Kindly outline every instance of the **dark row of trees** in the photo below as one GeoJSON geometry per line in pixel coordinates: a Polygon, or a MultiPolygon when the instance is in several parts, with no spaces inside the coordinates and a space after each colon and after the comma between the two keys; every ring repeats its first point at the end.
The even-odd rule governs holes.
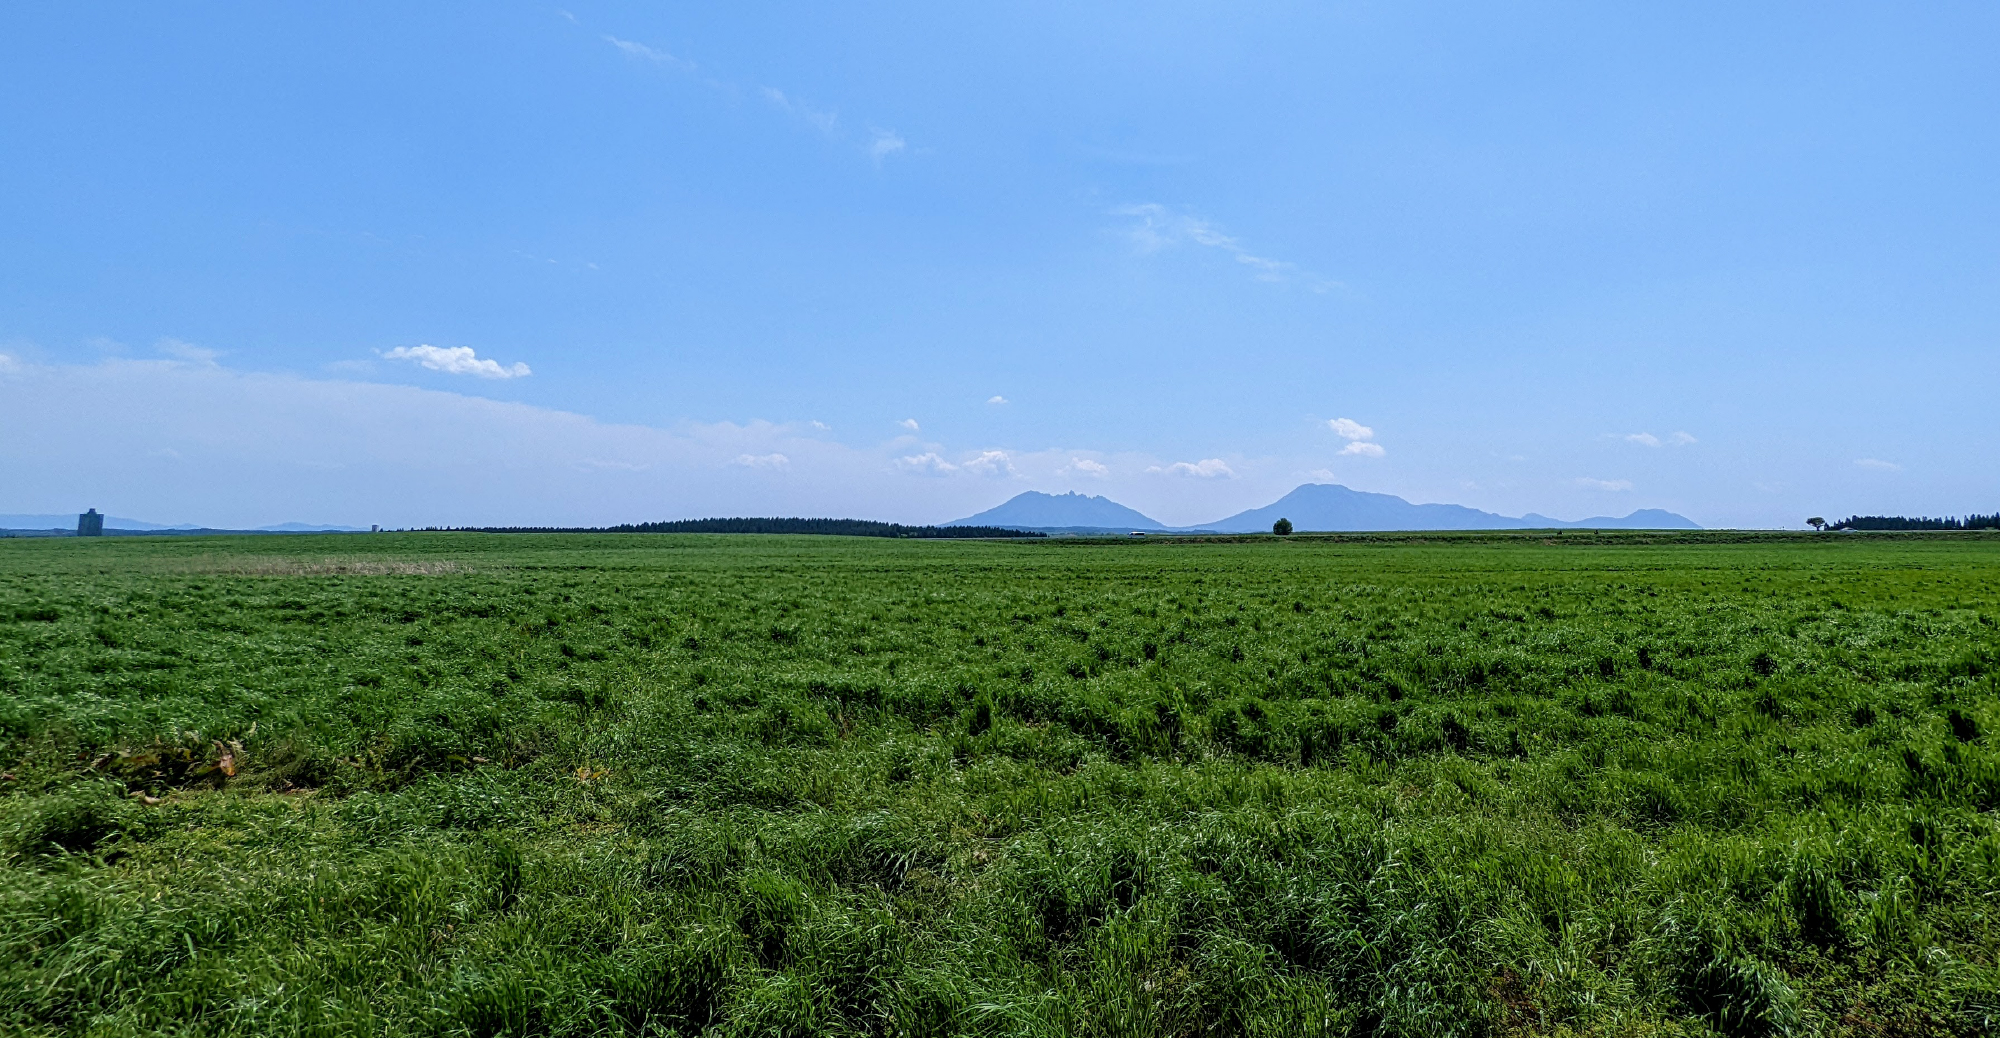
{"type": "Polygon", "coordinates": [[[986,526],[914,526],[866,520],[818,518],[771,518],[717,518],[656,522],[592,528],[514,527],[479,527],[457,528],[471,532],[508,533],[722,533],[799,534],[934,539],[995,538],[1042,538],[1044,533],[986,526]]]}
{"type": "Polygon", "coordinates": [[[1817,518],[1807,521],[1817,529],[1871,531],[1966,530],[2000,529],[2000,513],[1983,515],[1974,514],[1963,517],[1944,517],[1854,516],[1829,524],[1817,518]]]}

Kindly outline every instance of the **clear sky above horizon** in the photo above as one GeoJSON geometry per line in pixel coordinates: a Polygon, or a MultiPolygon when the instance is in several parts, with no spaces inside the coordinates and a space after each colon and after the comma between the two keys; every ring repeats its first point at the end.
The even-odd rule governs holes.
{"type": "Polygon", "coordinates": [[[1175,525],[1262,506],[1303,481],[1566,519],[1665,507],[1711,526],[1797,526],[1805,516],[2000,510],[2000,177],[2000,9],[1986,4],[1196,4],[110,4],[0,8],[0,513],[100,511],[201,525],[598,523],[726,514],[814,514],[926,522],[971,515],[1025,489],[1102,494],[1175,525]]]}

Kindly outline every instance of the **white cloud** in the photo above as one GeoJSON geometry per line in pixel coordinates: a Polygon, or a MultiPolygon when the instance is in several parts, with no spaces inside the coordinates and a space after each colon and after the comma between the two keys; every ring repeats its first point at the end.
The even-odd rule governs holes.
{"type": "Polygon", "coordinates": [[[1000,395],[994,395],[986,401],[989,405],[1005,405],[1011,402],[1000,395]]]}
{"type": "Polygon", "coordinates": [[[999,450],[982,451],[975,457],[959,466],[966,472],[989,476],[1009,476],[1017,474],[1008,452],[999,450]]]}
{"type": "Polygon", "coordinates": [[[1347,456],[1382,457],[1387,453],[1381,445],[1370,442],[1375,434],[1373,429],[1348,418],[1330,419],[1326,424],[1336,435],[1350,441],[1338,454],[1347,456]]]}
{"type": "Polygon", "coordinates": [[[1149,467],[1146,471],[1198,478],[1234,478],[1234,473],[1222,459],[1204,459],[1196,462],[1176,462],[1164,467],[1156,466],[1149,467]]]}
{"type": "Polygon", "coordinates": [[[818,109],[788,96],[778,88],[766,86],[761,88],[761,92],[768,101],[780,109],[803,120],[826,136],[831,137],[838,133],[838,115],[835,111],[818,109]]]}
{"type": "Polygon", "coordinates": [[[907,418],[895,424],[914,432],[919,431],[920,427],[918,422],[913,418],[907,418]]]}
{"type": "MultiPolygon", "coordinates": [[[[1193,525],[1270,499],[1249,469],[1227,478],[1237,461],[1187,458],[1166,477],[1173,459],[1134,451],[1102,453],[1085,444],[1022,450],[1000,441],[960,452],[897,433],[852,432],[861,442],[847,444],[807,421],[628,424],[476,395],[479,386],[440,378],[435,388],[350,377],[262,374],[150,356],[55,365],[31,362],[36,346],[0,342],[10,361],[0,364],[0,472],[18,511],[57,512],[114,494],[124,516],[236,528],[293,520],[365,526],[494,525],[578,526],[729,515],[825,515],[922,523],[973,514],[1024,488],[1101,492],[1172,525],[1193,525]]],[[[392,362],[367,353],[387,378],[392,362]]]]}
{"type": "MultiPolygon", "coordinates": [[[[694,77],[717,94],[734,100],[749,92],[742,83],[697,74],[700,68],[697,63],[644,43],[604,33],[601,39],[628,57],[668,67],[694,77]]],[[[775,108],[799,120],[827,139],[853,144],[852,135],[843,132],[839,115],[835,110],[821,108],[801,100],[776,87],[762,86],[754,90],[775,108]]],[[[908,141],[893,130],[871,126],[867,141],[860,143],[860,150],[878,165],[887,157],[908,151],[908,141]]],[[[575,23],[575,17],[567,12],[559,12],[575,23]]]]}
{"type": "Polygon", "coordinates": [[[1698,442],[1695,437],[1685,431],[1677,431],[1664,438],[1645,431],[1622,435],[1622,439],[1627,442],[1651,448],[1657,448],[1664,445],[1683,446],[1698,442]]]}
{"type": "Polygon", "coordinates": [[[1634,485],[1632,481],[1623,479],[1611,480],[1594,479],[1585,477],[1576,479],[1578,485],[1597,490],[1617,492],[1632,490],[1634,485]]]}
{"type": "Polygon", "coordinates": [[[1335,434],[1345,439],[1356,441],[1372,440],[1374,436],[1373,429],[1347,418],[1335,418],[1326,423],[1335,434]]]}
{"type": "Polygon", "coordinates": [[[696,67],[694,63],[636,41],[626,40],[607,34],[601,38],[628,56],[670,66],[685,71],[693,71],[696,67]]]}
{"type": "Polygon", "coordinates": [[[871,139],[867,149],[871,158],[878,162],[888,156],[905,150],[907,143],[901,136],[892,131],[878,128],[871,128],[871,139]]]}
{"type": "Polygon", "coordinates": [[[0,464],[9,494],[43,512],[115,492],[123,514],[233,528],[294,520],[362,525],[587,525],[724,515],[836,515],[910,522],[969,514],[991,504],[986,480],[910,481],[888,465],[897,454],[886,446],[851,447],[803,423],[678,423],[665,427],[600,422],[584,415],[446,390],[340,378],[263,374],[170,360],[114,358],[82,365],[9,364],[0,374],[0,464]],[[744,457],[772,462],[783,454],[789,469],[731,463],[744,457]]]}
{"type": "Polygon", "coordinates": [[[1900,471],[1903,467],[1898,464],[1884,460],[1873,458],[1856,459],[1855,464],[1860,467],[1885,471],[1900,471]]]}
{"type": "Polygon", "coordinates": [[[898,458],[895,462],[895,467],[901,470],[928,475],[944,475],[956,471],[957,467],[947,461],[935,452],[927,452],[922,454],[898,458]]]}
{"type": "Polygon", "coordinates": [[[1283,284],[1297,283],[1315,292],[1324,292],[1340,283],[1300,269],[1295,264],[1253,254],[1213,223],[1184,213],[1176,213],[1159,204],[1147,203],[1122,206],[1112,211],[1116,215],[1137,218],[1138,222],[1128,233],[1142,252],[1153,253],[1185,242],[1216,249],[1230,256],[1238,263],[1251,269],[1259,280],[1283,284]]]}
{"type": "Polygon", "coordinates": [[[181,361],[208,366],[214,366],[221,355],[220,351],[206,348],[174,338],[162,338],[155,346],[160,352],[181,361]]]}
{"type": "Polygon", "coordinates": [[[428,369],[458,375],[469,375],[490,379],[508,379],[528,376],[532,373],[526,364],[517,362],[511,366],[503,366],[494,360],[478,358],[473,348],[465,346],[442,348],[426,345],[413,347],[397,347],[383,354],[386,359],[411,360],[428,369]]]}
{"type": "Polygon", "coordinates": [[[0,373],[10,373],[20,368],[19,362],[7,354],[0,354],[0,373]]]}

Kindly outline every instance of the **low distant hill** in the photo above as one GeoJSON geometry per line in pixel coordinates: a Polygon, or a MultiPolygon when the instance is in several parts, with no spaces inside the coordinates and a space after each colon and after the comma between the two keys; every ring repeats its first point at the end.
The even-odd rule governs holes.
{"type": "MultiPolygon", "coordinates": [[[[78,521],[77,513],[67,514],[0,514],[0,529],[26,530],[75,529],[78,521]]],[[[195,529],[191,524],[161,524],[114,516],[105,516],[104,527],[110,529],[146,531],[160,531],[176,529],[195,529]]]]}
{"type": "MultiPolygon", "coordinates": [[[[366,532],[366,528],[359,527],[291,522],[249,529],[221,529],[201,527],[191,524],[164,524],[106,515],[103,529],[108,533],[156,533],[160,534],[197,533],[298,533],[321,532],[366,532]]],[[[72,514],[0,514],[0,530],[27,533],[72,532],[76,529],[78,516],[72,514]]]]}
{"type": "Polygon", "coordinates": [[[942,524],[946,526],[982,526],[1045,530],[1131,530],[1164,531],[1166,526],[1137,511],[1100,496],[1088,496],[1073,492],[1057,495],[1030,491],[1019,494],[998,506],[965,518],[942,524]]]}
{"type": "Polygon", "coordinates": [[[1567,522],[1532,513],[1516,518],[1453,504],[1414,504],[1396,495],[1356,491],[1338,484],[1303,484],[1272,504],[1207,524],[1204,528],[1225,532],[1267,532],[1278,518],[1288,518],[1297,531],[1479,530],[1560,528],[1595,529],[1699,529],[1698,525],[1680,515],[1657,509],[1638,510],[1625,517],[1599,517],[1567,522]]]}
{"type": "Polygon", "coordinates": [[[492,527],[436,528],[450,531],[494,533],[684,533],[795,534],[928,539],[1026,538],[1041,537],[1042,533],[1010,527],[969,526],[913,526],[870,520],[786,517],[734,517],[663,521],[602,527],[492,527]]]}
{"type": "Polygon", "coordinates": [[[1520,527],[1521,521],[1459,505],[1411,503],[1395,495],[1355,491],[1342,485],[1304,484],[1268,506],[1251,509],[1206,525],[1222,532],[1268,532],[1278,518],[1288,518],[1297,531],[1470,530],[1520,527]]]}
{"type": "Polygon", "coordinates": [[[1595,517],[1574,521],[1556,520],[1530,512],[1521,519],[1522,524],[1529,528],[1680,530],[1702,529],[1699,525],[1676,513],[1660,509],[1641,509],[1622,517],[1595,517]]]}

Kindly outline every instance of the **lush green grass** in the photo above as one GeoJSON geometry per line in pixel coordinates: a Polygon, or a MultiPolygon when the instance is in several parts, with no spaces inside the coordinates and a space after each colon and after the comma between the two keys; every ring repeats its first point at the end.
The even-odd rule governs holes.
{"type": "Polygon", "coordinates": [[[2000,538],[1445,537],[1183,543],[930,543],[836,538],[449,535],[0,541],[0,1031],[27,1034],[1379,1034],[1993,1034],[1998,1029],[2000,538]]]}

